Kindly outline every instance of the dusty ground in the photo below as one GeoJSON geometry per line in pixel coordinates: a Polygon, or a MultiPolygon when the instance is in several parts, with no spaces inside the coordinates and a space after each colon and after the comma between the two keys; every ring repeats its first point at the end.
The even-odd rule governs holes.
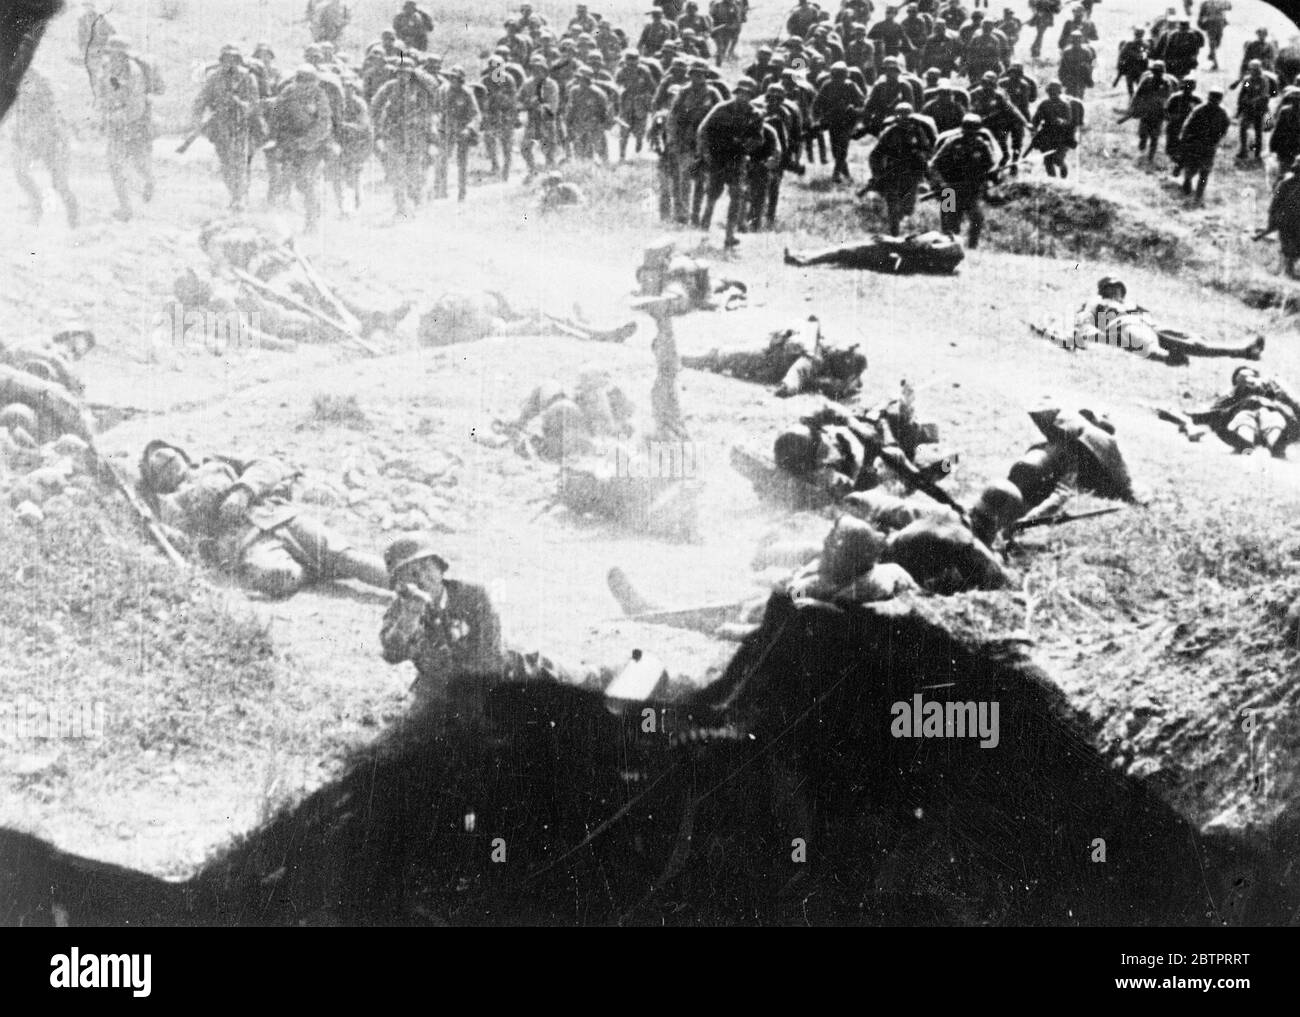
{"type": "MultiPolygon", "coordinates": [[[[748,564],[757,545],[776,528],[820,535],[816,520],[791,520],[758,502],[725,458],[736,441],[764,442],[812,402],[775,400],[759,387],[685,371],[680,394],[697,447],[704,489],[703,542],[692,546],[648,539],[547,508],[556,469],[480,442],[538,381],[603,361],[647,414],[653,369],[648,321],[624,347],[595,346],[561,338],[493,340],[434,352],[415,348],[412,314],[374,360],[326,347],[296,352],[151,350],[147,337],[185,260],[198,257],[196,230],[225,205],[211,152],[199,143],[178,159],[173,135],[157,142],[159,198],[126,227],[110,220],[110,186],[96,162],[102,141],[83,126],[74,176],[87,224],[70,234],[51,195],[43,226],[27,226],[14,188],[0,196],[12,240],[0,254],[4,338],[48,333],[64,312],[89,318],[101,339],[84,372],[92,402],[140,411],[102,436],[103,448],[132,462],[146,440],[160,435],[201,451],[274,451],[300,466],[321,515],[375,550],[409,525],[437,531],[456,575],[491,585],[510,639],[586,670],[617,667],[635,646],[652,646],[677,676],[704,683],[730,656],[731,646],[701,636],[620,622],[604,574],[622,565],[653,599],[676,604],[742,597],[759,588],[748,564]],[[311,404],[320,394],[355,395],[366,422],[353,428],[315,421],[311,404]]],[[[1281,521],[1297,499],[1295,463],[1233,457],[1213,440],[1190,446],[1143,407],[1144,402],[1201,404],[1225,385],[1230,361],[1205,361],[1177,370],[1108,350],[1069,355],[1029,337],[1023,322],[1073,308],[1104,273],[1122,273],[1137,300],[1213,337],[1269,336],[1266,368],[1300,379],[1294,318],[1246,308],[1232,295],[1166,266],[972,252],[954,278],[903,278],[782,267],[780,250],[837,241],[855,228],[848,191],[788,183],[790,231],[747,238],[737,255],[702,247],[723,272],[749,284],[748,310],[690,316],[677,329],[682,353],[758,341],[782,322],[816,312],[829,338],[859,341],[870,360],[865,400],[877,399],[905,376],[917,386],[920,409],[962,453],[954,491],[968,496],[1037,437],[1024,411],[1045,395],[1110,413],[1150,508],[1027,539],[1023,588],[995,609],[993,630],[1024,634],[1121,763],[1167,780],[1177,803],[1202,823],[1233,807],[1243,822],[1263,822],[1287,800],[1297,741],[1281,721],[1269,744],[1275,781],[1264,801],[1250,783],[1247,744],[1232,740],[1240,706],[1257,694],[1294,688],[1294,659],[1262,625],[1260,593],[1206,578],[1204,592],[1171,573],[1164,597],[1133,596],[1161,585],[1141,551],[1186,538],[1182,524],[1276,534],[1279,556],[1290,554],[1281,521]]],[[[34,831],[73,851],[177,877],[274,806],[320,785],[346,747],[369,739],[407,706],[410,672],[377,659],[377,629],[385,598],[343,585],[254,606],[284,652],[283,680],[263,693],[277,723],[250,733],[236,716],[213,716],[204,737],[100,779],[84,780],[78,764],[94,747],[4,746],[14,793],[0,800],[0,822],[34,831]]],[[[437,203],[398,225],[373,164],[364,210],[346,221],[330,215],[319,235],[299,242],[330,277],[382,304],[403,296],[425,303],[446,287],[479,286],[507,291],[518,305],[581,306],[592,316],[618,313],[642,247],[662,232],[654,216],[647,163],[588,181],[593,196],[615,188],[633,199],[611,219],[578,212],[539,220],[532,193],[518,183],[479,185],[464,206],[437,203]]],[[[1079,186],[1122,196],[1173,218],[1210,251],[1267,273],[1274,249],[1236,240],[1259,221],[1265,176],[1221,164],[1206,210],[1187,213],[1159,176],[1133,167],[1130,133],[1100,128],[1121,100],[1104,90],[1094,100],[1079,186]]],[[[305,31],[262,7],[234,33],[220,29],[220,13],[252,6],[228,0],[174,22],[138,19],[132,31],[175,67],[161,122],[175,132],[182,124],[189,66],[232,34],[248,44],[267,36],[290,66],[288,39],[305,41],[305,31]]],[[[65,17],[40,56],[72,112],[85,96],[79,68],[69,62],[65,17]]],[[[1162,4],[1130,2],[1098,7],[1103,71],[1129,22],[1153,18],[1162,4]]],[[[1228,34],[1225,58],[1237,53],[1255,22],[1292,34],[1274,10],[1243,3],[1228,34]]],[[[476,23],[447,44],[464,55],[487,33],[476,23]]],[[[377,27],[379,3],[357,4],[357,24],[377,27]]],[[[604,4],[623,25],[640,5],[604,4]]],[[[700,234],[678,231],[682,246],[695,247],[700,234]]]]}

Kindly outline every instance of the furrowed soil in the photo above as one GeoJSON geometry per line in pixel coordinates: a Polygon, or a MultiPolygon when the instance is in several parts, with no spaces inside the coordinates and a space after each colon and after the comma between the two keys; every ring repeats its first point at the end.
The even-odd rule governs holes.
{"type": "MultiPolygon", "coordinates": [[[[1093,92],[1078,174],[1064,188],[1031,172],[990,215],[989,241],[949,277],[899,277],[783,266],[782,249],[818,247],[881,228],[879,212],[824,184],[828,166],[785,184],[780,232],[745,236],[737,253],[723,253],[719,237],[657,223],[650,156],[610,169],[574,169],[590,205],[541,217],[533,188],[478,179],[466,202],[427,204],[413,221],[397,223],[377,165],[367,167],[363,210],[343,219],[330,206],[320,232],[296,242],[331,281],[381,307],[408,297],[417,308],[372,357],[334,346],[214,352],[152,339],[184,264],[199,260],[198,227],[223,213],[226,198],[206,141],[174,156],[194,89],[190,74],[227,42],[272,41],[285,67],[308,38],[294,11],[230,0],[184,6],[175,21],[130,2],[111,18],[162,59],[170,90],[159,102],[158,196],[128,224],[117,223],[68,15],[53,26],[38,58],[76,129],[73,178],[86,223],[69,232],[50,193],[43,225],[30,226],[15,188],[0,195],[9,241],[0,252],[3,340],[48,336],[67,313],[88,319],[100,340],[81,372],[106,426],[100,446],[128,467],[154,436],[199,452],[276,453],[301,468],[309,509],[374,551],[408,527],[435,532],[456,576],[489,585],[512,645],[543,651],[595,681],[616,671],[634,647],[652,648],[678,680],[703,685],[722,669],[735,645],[692,633],[622,621],[604,580],[610,566],[624,567],[646,596],[667,606],[743,599],[766,590],[749,562],[771,534],[822,537],[828,522],[761,504],[726,459],[732,444],[762,445],[816,403],[712,375],[684,370],[680,388],[703,488],[700,543],[672,543],[572,515],[553,504],[556,466],[519,457],[493,433],[536,383],[600,363],[648,416],[654,367],[648,318],[624,345],[597,345],[561,337],[494,339],[431,351],[414,342],[419,310],[448,288],[499,289],[516,307],[581,308],[592,320],[623,317],[642,248],[665,232],[750,288],[747,307],[678,319],[680,352],[763,343],[770,330],[815,313],[829,340],[858,342],[870,360],[863,402],[872,403],[910,380],[921,412],[961,456],[950,489],[967,499],[1039,437],[1024,411],[1044,397],[1108,413],[1148,506],[1028,536],[1012,560],[1024,580],[1010,595],[955,598],[942,608],[988,635],[1031,638],[1035,656],[1087,716],[1115,764],[1155,781],[1192,820],[1261,832],[1289,803],[1300,743],[1293,722],[1297,649],[1285,643],[1279,617],[1289,600],[1298,544],[1284,525],[1298,500],[1295,463],[1234,456],[1212,437],[1189,445],[1147,405],[1202,406],[1226,387],[1233,361],[1201,360],[1177,369],[1105,348],[1070,354],[1031,336],[1025,323],[1072,312],[1105,273],[1123,275],[1131,297],[1186,328],[1229,342],[1267,335],[1265,370],[1300,380],[1295,317],[1283,308],[1297,293],[1276,272],[1276,247],[1247,240],[1263,220],[1271,176],[1234,165],[1226,141],[1203,209],[1188,210],[1168,185],[1163,154],[1152,172],[1134,162],[1134,125],[1113,126],[1120,90],[1093,92]],[[359,416],[342,421],[319,409],[323,397],[354,398],[359,416]],[[1267,735],[1242,733],[1240,709],[1259,705],[1267,735]],[[1252,285],[1280,299],[1243,301],[1252,285]],[[1266,762],[1270,784],[1252,780],[1266,762]]],[[[172,735],[145,744],[109,714],[102,739],[24,742],[0,731],[0,822],[49,838],[67,850],[177,878],[278,806],[297,800],[337,773],[346,750],[368,742],[409,707],[412,671],[380,661],[377,634],[387,596],[346,584],[307,590],[284,602],[257,601],[208,577],[232,612],[256,620],[275,649],[268,680],[230,689],[229,708],[187,713],[172,735]]],[[[1256,21],[1284,39],[1295,32],[1273,9],[1248,2],[1233,12],[1220,73],[1200,73],[1201,87],[1227,83],[1256,21]]],[[[1149,22],[1164,5],[1121,1],[1098,7],[1100,81],[1131,24],[1149,22]]],[[[495,39],[496,16],[440,10],[449,59],[472,59],[495,39]]],[[[6,668],[6,697],[39,694],[53,672],[48,656],[32,650],[6,668]]],[[[86,676],[75,694],[126,703],[146,664],[86,676]]],[[[383,3],[356,3],[346,45],[356,53],[391,17],[383,3]]],[[[298,234],[299,214],[263,212],[264,175],[257,173],[252,221],[298,234]]],[[[741,48],[776,34],[778,14],[760,8],[741,48]]],[[[631,31],[645,5],[616,0],[601,8],[631,31]]],[[[854,146],[854,175],[866,179],[866,147],[854,146]]],[[[562,8],[537,5],[554,22],[562,8]]]]}

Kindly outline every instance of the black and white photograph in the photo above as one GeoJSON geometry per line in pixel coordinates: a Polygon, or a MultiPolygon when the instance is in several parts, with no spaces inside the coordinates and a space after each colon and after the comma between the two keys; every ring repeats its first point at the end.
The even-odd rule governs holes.
{"type": "MultiPolygon", "coordinates": [[[[16,927],[1073,927],[1210,929],[1300,926],[1300,169],[1300,24],[1264,0],[915,0],[599,0],[593,4],[363,0],[17,0],[0,11],[0,925],[16,927]]],[[[1250,987],[1250,963],[1223,932],[1207,961],[1176,936],[1136,939],[1103,979],[1195,990],[1213,963],[1215,996],[1250,987]]],[[[32,975],[53,988],[147,988],[148,970],[79,948],[32,975]]]]}

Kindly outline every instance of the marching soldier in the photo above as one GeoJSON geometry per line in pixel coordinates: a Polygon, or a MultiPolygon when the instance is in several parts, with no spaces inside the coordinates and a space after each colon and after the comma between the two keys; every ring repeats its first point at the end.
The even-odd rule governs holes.
{"type": "Polygon", "coordinates": [[[861,119],[866,103],[866,97],[856,83],[848,79],[848,65],[841,61],[831,66],[829,77],[821,86],[812,105],[812,121],[826,130],[829,136],[834,167],[831,179],[832,183],[851,182],[852,178],[847,161],[850,142],[855,128],[861,119]]]}
{"type": "Polygon", "coordinates": [[[1031,149],[1045,152],[1044,167],[1049,176],[1067,177],[1069,172],[1066,160],[1069,151],[1077,146],[1077,130],[1083,123],[1084,108],[1081,101],[1072,97],[1064,97],[1061,82],[1053,80],[1046,87],[1047,95],[1035,112],[1031,124],[1034,135],[1031,149]]]}
{"type": "Polygon", "coordinates": [[[568,93],[565,123],[576,160],[588,161],[598,157],[603,162],[608,162],[607,132],[613,121],[608,98],[604,90],[594,85],[592,69],[584,65],[578,69],[576,81],[568,93]]]}
{"type": "Polygon", "coordinates": [[[642,64],[638,52],[632,48],[623,53],[623,58],[614,75],[614,81],[619,90],[619,109],[622,119],[619,128],[619,161],[625,160],[629,138],[635,139],[635,152],[641,152],[656,89],[654,78],[649,68],[642,64]]]}
{"type": "Polygon", "coordinates": [[[1206,103],[1193,110],[1185,123],[1179,138],[1179,149],[1184,174],[1183,193],[1189,196],[1192,192],[1191,183],[1194,176],[1197,180],[1195,200],[1202,203],[1207,182],[1219,144],[1230,128],[1230,121],[1227,113],[1222,109],[1223,90],[1213,89],[1208,92],[1206,103]]]}
{"type": "Polygon", "coordinates": [[[1125,81],[1129,98],[1132,99],[1135,87],[1147,70],[1149,63],[1149,49],[1143,28],[1136,26],[1133,30],[1133,38],[1120,43],[1117,56],[1116,75],[1112,87],[1122,79],[1125,81]]]}
{"type": "Polygon", "coordinates": [[[509,180],[518,115],[518,83],[513,75],[506,71],[505,62],[500,55],[491,57],[482,77],[484,89],[483,112],[483,134],[493,174],[499,174],[503,181],[509,180]]]}
{"type": "Polygon", "coordinates": [[[428,50],[428,38],[434,27],[433,21],[430,15],[418,6],[415,0],[405,0],[402,9],[393,19],[392,28],[396,35],[408,48],[423,52],[428,50]]]}
{"type": "Polygon", "coordinates": [[[1174,79],[1166,74],[1164,61],[1156,59],[1151,61],[1149,69],[1139,81],[1124,119],[1133,118],[1138,120],[1139,154],[1146,150],[1147,162],[1153,162],[1165,114],[1165,109],[1174,87],[1174,79]]]}
{"type": "Polygon", "coordinates": [[[521,153],[528,168],[527,180],[533,179],[537,173],[535,147],[540,145],[548,169],[553,167],[556,161],[557,127],[561,98],[558,84],[551,76],[545,59],[535,55],[530,64],[532,75],[521,91],[521,105],[527,118],[521,143],[521,153]]]}
{"type": "Polygon", "coordinates": [[[454,150],[457,165],[458,201],[464,201],[467,194],[469,149],[478,142],[481,123],[481,113],[473,90],[466,86],[466,76],[462,67],[456,65],[447,73],[447,82],[443,87],[440,101],[442,117],[439,145],[439,159],[435,185],[437,198],[447,198],[449,163],[454,150]]]}
{"type": "Polygon", "coordinates": [[[1237,158],[1243,161],[1247,158],[1248,135],[1253,128],[1254,140],[1251,150],[1255,161],[1261,161],[1264,127],[1271,100],[1279,91],[1277,77],[1270,72],[1265,72],[1263,62],[1255,58],[1249,62],[1246,74],[1239,81],[1237,112],[1239,127],[1240,146],[1237,158]]]}
{"type": "Polygon", "coordinates": [[[280,167],[278,201],[287,198],[290,188],[296,188],[304,199],[306,229],[310,232],[316,228],[320,214],[319,180],[323,161],[332,150],[335,118],[330,97],[322,85],[319,72],[309,64],[303,64],[298,69],[293,80],[284,88],[271,107],[269,125],[280,167]]]}
{"type": "Polygon", "coordinates": [[[133,216],[126,175],[128,166],[143,180],[142,197],[146,203],[152,200],[155,185],[152,168],[152,145],[154,134],[150,97],[150,81],[144,64],[132,55],[129,41],[121,36],[113,36],[106,45],[106,67],[97,80],[96,99],[108,140],[107,163],[118,204],[113,216],[125,222],[133,216]]]}
{"type": "Polygon", "coordinates": [[[960,132],[941,140],[929,166],[941,188],[940,213],[943,231],[953,235],[959,234],[964,217],[970,219],[968,247],[977,248],[984,221],[982,202],[985,185],[998,166],[1001,156],[996,142],[988,132],[982,129],[982,121],[978,115],[971,113],[964,116],[960,132]]]}
{"type": "Polygon", "coordinates": [[[233,211],[242,209],[248,190],[252,138],[265,132],[253,128],[252,121],[259,116],[257,79],[243,65],[240,50],[234,44],[222,47],[217,70],[208,76],[193,107],[192,116],[197,125],[207,115],[204,133],[212,143],[217,154],[224,183],[229,193],[233,211]]]}
{"type": "Polygon", "coordinates": [[[708,83],[708,65],[696,64],[690,67],[687,86],[682,89],[674,100],[669,113],[669,132],[677,151],[681,175],[678,182],[679,207],[690,207],[690,223],[698,227],[706,189],[705,172],[697,134],[707,114],[722,101],[720,93],[708,83]]]}
{"type": "Polygon", "coordinates": [[[1266,232],[1277,231],[1284,270],[1289,277],[1296,278],[1296,262],[1300,255],[1300,156],[1295,156],[1289,169],[1279,182],[1270,202],[1266,232]]]}
{"type": "Polygon", "coordinates": [[[1196,81],[1189,77],[1182,80],[1179,84],[1179,91],[1170,97],[1165,108],[1166,138],[1166,152],[1171,161],[1171,174],[1177,177],[1181,171],[1179,144],[1179,138],[1183,126],[1193,110],[1202,103],[1202,99],[1195,94],[1196,81]]]}
{"type": "Polygon", "coordinates": [[[764,140],[764,116],[752,105],[756,89],[753,80],[742,78],[735,83],[733,97],[712,107],[699,125],[697,136],[698,151],[704,162],[704,170],[707,174],[707,199],[700,221],[701,228],[708,232],[715,204],[725,187],[728,194],[728,212],[724,245],[731,248],[738,243],[736,232],[745,202],[744,191],[744,175],[749,157],[761,150],[764,140]]]}
{"type": "Polygon", "coordinates": [[[884,198],[890,236],[900,236],[903,219],[911,216],[914,211],[918,189],[937,140],[936,126],[922,117],[918,117],[909,103],[898,103],[894,116],[884,129],[870,156],[871,186],[884,198]]]}
{"type": "Polygon", "coordinates": [[[29,69],[22,82],[14,105],[11,110],[14,173],[20,186],[28,196],[33,222],[39,222],[43,213],[43,202],[40,188],[31,175],[32,165],[37,162],[44,163],[50,174],[53,187],[62,200],[69,226],[76,228],[79,221],[79,204],[69,185],[67,171],[70,151],[66,126],[56,107],[53,93],[44,77],[33,69],[29,69]]]}
{"type": "Polygon", "coordinates": [[[442,92],[436,80],[418,68],[407,57],[399,61],[395,77],[380,88],[372,105],[372,118],[377,144],[389,182],[393,186],[397,216],[406,216],[409,201],[418,206],[423,199],[425,180],[430,160],[429,149],[434,140],[435,120],[441,111],[442,92]]]}

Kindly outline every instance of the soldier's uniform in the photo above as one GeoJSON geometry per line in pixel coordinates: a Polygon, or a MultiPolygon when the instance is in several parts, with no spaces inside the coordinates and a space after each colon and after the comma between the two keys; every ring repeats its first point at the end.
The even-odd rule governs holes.
{"type": "Polygon", "coordinates": [[[152,145],[154,136],[148,76],[143,64],[129,53],[129,44],[119,37],[112,37],[106,48],[106,65],[96,81],[96,101],[102,117],[108,142],[107,155],[108,167],[118,204],[115,214],[119,219],[129,219],[133,215],[127,185],[127,168],[133,169],[143,180],[142,197],[147,202],[153,199],[154,185],[152,166],[152,145]]]}
{"type": "Polygon", "coordinates": [[[1175,86],[1175,79],[1165,73],[1165,67],[1162,61],[1153,61],[1150,68],[1139,81],[1130,104],[1128,115],[1138,120],[1139,152],[1146,151],[1148,161],[1153,161],[1165,115],[1166,106],[1175,86]]]}
{"type": "Polygon", "coordinates": [[[1239,84],[1237,111],[1240,143],[1238,159],[1246,159],[1249,133],[1254,130],[1254,139],[1251,152],[1256,160],[1262,158],[1263,136],[1271,99],[1279,93],[1278,81],[1275,75],[1263,70],[1262,64],[1253,62],[1239,84]]]}
{"type": "Polygon", "coordinates": [[[1082,124],[1084,109],[1081,101],[1073,97],[1067,98],[1062,97],[1062,86],[1058,81],[1048,84],[1048,94],[1035,111],[1031,124],[1035,134],[1032,149],[1048,153],[1044,159],[1044,167],[1049,176],[1067,177],[1069,172],[1066,160],[1069,151],[1077,146],[1077,130],[1082,124]]]}
{"type": "Polygon", "coordinates": [[[534,146],[541,146],[547,168],[556,164],[557,126],[561,102],[560,86],[547,72],[545,61],[535,56],[532,62],[533,77],[525,83],[520,92],[520,103],[525,113],[526,121],[521,143],[521,153],[528,168],[529,178],[536,174],[536,161],[534,146]]]}
{"type": "Polygon", "coordinates": [[[463,201],[467,195],[468,179],[468,156],[470,148],[477,143],[481,124],[481,113],[473,90],[465,86],[465,72],[458,66],[452,68],[442,91],[441,102],[442,112],[438,167],[435,180],[436,197],[443,198],[447,196],[449,161],[454,150],[457,166],[458,201],[463,201]]]}
{"type": "Polygon", "coordinates": [[[872,173],[871,186],[884,198],[890,235],[900,235],[902,221],[914,212],[918,188],[937,140],[937,125],[915,116],[909,104],[900,104],[894,119],[887,124],[869,158],[872,173]]]}
{"type": "Polygon", "coordinates": [[[237,47],[227,46],[222,49],[219,68],[206,78],[192,109],[193,120],[200,121],[209,111],[211,115],[204,130],[205,135],[213,145],[219,160],[223,180],[230,196],[232,208],[241,208],[247,195],[251,157],[251,145],[255,132],[251,122],[260,116],[258,80],[242,64],[242,58],[237,47]]]}
{"type": "MultiPolygon", "coordinates": [[[[1296,274],[1295,262],[1300,258],[1300,158],[1293,154],[1290,168],[1277,185],[1270,203],[1267,228],[1277,231],[1280,245],[1280,252],[1287,275],[1294,278],[1296,274]]],[[[1293,116],[1300,116],[1300,112],[1291,107],[1290,111],[1293,116]]]]}
{"type": "Polygon", "coordinates": [[[1171,171],[1176,176],[1180,171],[1180,157],[1178,141],[1183,126],[1193,110],[1202,103],[1202,99],[1194,94],[1195,82],[1187,79],[1180,83],[1180,90],[1170,97],[1165,108],[1166,138],[1166,152],[1171,161],[1171,171]]]}
{"type": "Polygon", "coordinates": [[[392,24],[393,32],[408,48],[419,51],[426,51],[428,47],[428,37],[433,28],[432,18],[412,0],[406,0],[401,11],[394,18],[392,24]]]}
{"type": "Polygon", "coordinates": [[[820,324],[815,317],[797,326],[773,332],[766,347],[762,351],[742,350],[725,351],[713,350],[704,355],[683,357],[681,362],[686,368],[709,371],[758,384],[775,386],[775,394],[782,398],[804,393],[815,393],[839,401],[847,401],[860,391],[862,373],[867,369],[866,357],[858,352],[856,345],[842,350],[823,349],[820,324]]]}
{"type": "Polygon", "coordinates": [[[861,119],[867,99],[858,85],[847,78],[848,67],[843,62],[832,66],[829,79],[820,86],[812,107],[812,120],[827,130],[834,164],[832,182],[852,180],[847,161],[850,142],[855,128],[861,119]]]}
{"type": "Polygon", "coordinates": [[[70,151],[66,126],[56,107],[53,93],[44,77],[30,68],[24,77],[9,117],[12,124],[13,164],[16,179],[29,198],[33,222],[40,222],[43,204],[41,190],[30,173],[34,163],[43,163],[50,173],[52,185],[64,204],[68,224],[75,229],[79,221],[79,206],[70,186],[67,173],[70,151]]]}
{"type": "Polygon", "coordinates": [[[1279,172],[1284,174],[1290,172],[1295,157],[1300,154],[1300,97],[1300,90],[1291,87],[1284,90],[1283,97],[1277,112],[1275,126],[1269,142],[1270,151],[1277,156],[1279,172]]]}
{"type": "Polygon", "coordinates": [[[274,459],[238,460],[219,456],[194,466],[183,451],[160,440],[147,445],[141,458],[141,483],[147,497],[155,503],[161,523],[186,535],[208,563],[235,574],[246,586],[271,597],[288,597],[308,583],[353,578],[385,589],[388,585],[387,571],[378,557],[356,550],[347,539],[305,515],[289,498],[295,473],[274,459]],[[179,457],[188,465],[180,474],[174,474],[169,464],[179,457]]]}
{"type": "Polygon", "coordinates": [[[604,90],[594,84],[592,70],[585,67],[578,71],[577,82],[569,89],[565,121],[575,158],[584,161],[599,157],[602,162],[608,162],[607,132],[613,121],[608,98],[604,90]]]}
{"type": "Polygon", "coordinates": [[[1072,44],[1061,52],[1058,76],[1067,95],[1081,99],[1085,97],[1086,90],[1094,85],[1093,72],[1095,56],[1091,49],[1083,45],[1081,39],[1077,38],[1072,39],[1072,44]]]}
{"type": "Polygon", "coordinates": [[[409,200],[418,206],[423,198],[426,175],[430,162],[430,144],[434,141],[435,119],[441,111],[442,92],[436,80],[426,73],[404,63],[393,80],[383,85],[372,104],[372,120],[389,182],[393,185],[397,214],[406,215],[409,200]]]}
{"type": "Polygon", "coordinates": [[[974,249],[978,244],[984,221],[982,202],[984,187],[1002,157],[997,144],[990,134],[980,128],[980,119],[974,114],[967,114],[959,131],[945,139],[941,138],[931,164],[931,169],[950,193],[940,198],[940,215],[944,232],[954,235],[959,234],[963,218],[970,217],[969,246],[974,249]]]}
{"type": "Polygon", "coordinates": [[[1135,29],[1135,38],[1121,42],[1119,46],[1116,66],[1117,79],[1122,77],[1126,84],[1128,94],[1131,100],[1137,84],[1148,69],[1149,63],[1148,55],[1149,47],[1142,35],[1142,29],[1135,29]]]}
{"type": "Polygon", "coordinates": [[[518,84],[514,76],[507,71],[501,57],[493,57],[482,75],[483,93],[482,111],[484,140],[493,173],[499,173],[502,180],[508,181],[512,162],[515,132],[518,124],[518,84]]]}
{"type": "Polygon", "coordinates": [[[267,123],[274,140],[279,172],[276,202],[285,201],[291,187],[303,195],[306,229],[314,229],[320,217],[321,203],[319,187],[323,161],[334,145],[335,114],[328,94],[322,85],[319,73],[309,65],[302,65],[293,80],[285,86],[271,106],[267,123]]]}
{"type": "Polygon", "coordinates": [[[753,105],[755,86],[750,79],[742,79],[736,83],[734,97],[711,108],[699,126],[697,134],[699,152],[707,162],[708,185],[705,206],[700,218],[700,227],[708,231],[716,202],[725,188],[728,195],[728,211],[724,244],[732,247],[738,242],[735,234],[741,222],[745,201],[744,190],[746,170],[750,156],[761,153],[765,140],[765,127],[762,113],[753,105]]]}
{"type": "Polygon", "coordinates": [[[722,101],[718,91],[707,83],[705,69],[697,67],[691,70],[690,83],[681,90],[673,102],[669,112],[669,128],[679,159],[678,208],[691,208],[691,225],[699,225],[706,187],[705,173],[697,136],[700,126],[710,111],[722,101]]]}
{"type": "Polygon", "coordinates": [[[1228,114],[1222,108],[1221,103],[1223,95],[1221,90],[1211,90],[1208,94],[1208,101],[1191,112],[1183,128],[1179,140],[1179,151],[1184,174],[1183,194],[1192,194],[1192,178],[1197,177],[1196,198],[1202,200],[1219,143],[1228,132],[1230,125],[1228,114]]]}
{"type": "Polygon", "coordinates": [[[635,50],[629,50],[614,75],[614,81],[620,90],[619,109],[624,124],[620,125],[619,142],[619,160],[625,159],[629,137],[634,140],[636,153],[641,152],[656,89],[655,81],[649,68],[641,64],[635,50]]]}
{"type": "MultiPolygon", "coordinates": [[[[478,585],[452,580],[441,580],[436,594],[422,597],[402,591],[384,614],[379,635],[384,659],[389,665],[412,661],[418,675],[412,687],[418,702],[438,701],[472,715],[481,711],[486,690],[504,678],[507,655],[502,642],[501,622],[486,590],[478,585]]],[[[402,537],[392,543],[383,556],[391,582],[398,582],[410,565],[429,559],[444,573],[449,566],[422,537],[402,537]]]]}

